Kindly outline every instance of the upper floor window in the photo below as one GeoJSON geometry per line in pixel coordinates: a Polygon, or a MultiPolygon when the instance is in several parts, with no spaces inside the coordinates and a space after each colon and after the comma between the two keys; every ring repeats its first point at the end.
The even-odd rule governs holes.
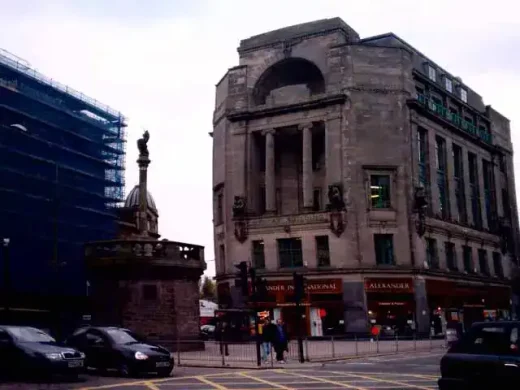
{"type": "Polygon", "coordinates": [[[252,241],[252,248],[253,266],[258,269],[264,269],[265,267],[265,262],[264,241],[262,240],[254,240],[256,241],[252,241]]]}
{"type": "Polygon", "coordinates": [[[437,269],[438,267],[438,258],[437,243],[435,239],[427,238],[426,241],[426,261],[429,268],[437,269]]]}
{"type": "Polygon", "coordinates": [[[473,271],[473,258],[472,253],[473,255],[472,247],[468,246],[463,246],[463,256],[464,270],[468,273],[472,273],[473,271]]]}
{"type": "Polygon", "coordinates": [[[451,79],[450,78],[446,78],[445,81],[445,87],[448,92],[452,93],[453,91],[453,84],[451,79]]]}
{"type": "Polygon", "coordinates": [[[435,82],[436,80],[436,69],[430,65],[428,65],[428,76],[430,79],[431,80],[435,82]]]}
{"type": "Polygon", "coordinates": [[[502,258],[501,254],[497,252],[493,252],[493,262],[494,272],[497,277],[502,278],[504,277],[504,275],[502,263],[502,258]]]}
{"type": "Polygon", "coordinates": [[[217,266],[217,274],[224,273],[225,273],[226,261],[225,249],[225,245],[223,244],[222,243],[219,247],[219,255],[217,261],[218,261],[217,266]]]}
{"type": "Polygon", "coordinates": [[[441,213],[444,218],[448,218],[450,214],[449,209],[449,202],[448,183],[446,171],[447,164],[446,143],[445,139],[440,137],[436,137],[436,157],[437,179],[437,184],[439,192],[439,205],[441,213]]]}
{"type": "Polygon", "coordinates": [[[455,244],[451,242],[445,242],[445,249],[447,268],[450,270],[457,270],[457,261],[455,249],[455,244]]]}
{"type": "Polygon", "coordinates": [[[288,238],[286,239],[278,239],[278,252],[279,256],[280,268],[303,267],[302,247],[301,238],[288,238]]]}
{"type": "Polygon", "coordinates": [[[371,204],[372,208],[391,208],[390,185],[390,175],[383,175],[375,174],[370,176],[370,190],[371,204]]]}
{"type": "Polygon", "coordinates": [[[216,203],[217,201],[216,214],[216,224],[219,225],[223,223],[224,207],[223,202],[224,204],[224,197],[223,193],[218,193],[216,203]]]}
{"type": "Polygon", "coordinates": [[[419,128],[417,134],[417,139],[418,161],[419,166],[418,173],[418,178],[419,184],[426,188],[428,181],[427,169],[428,163],[428,149],[427,151],[428,143],[428,134],[426,129],[419,128]]]}
{"type": "Polygon", "coordinates": [[[394,265],[395,263],[394,257],[393,240],[393,234],[374,234],[374,240],[376,263],[378,265],[394,265]]]}
{"type": "Polygon", "coordinates": [[[485,249],[480,249],[479,248],[478,253],[480,272],[481,273],[485,275],[490,275],[488,263],[487,252],[485,249]]]}
{"type": "Polygon", "coordinates": [[[330,266],[330,258],[329,241],[328,236],[315,236],[316,245],[317,259],[317,263],[318,267],[325,267],[330,266]]]}
{"type": "Polygon", "coordinates": [[[322,193],[321,188],[315,188],[313,191],[313,211],[319,211],[323,209],[322,204],[322,193]]]}
{"type": "Polygon", "coordinates": [[[460,90],[460,97],[463,102],[467,103],[467,90],[466,90],[462,88],[460,90]]]}

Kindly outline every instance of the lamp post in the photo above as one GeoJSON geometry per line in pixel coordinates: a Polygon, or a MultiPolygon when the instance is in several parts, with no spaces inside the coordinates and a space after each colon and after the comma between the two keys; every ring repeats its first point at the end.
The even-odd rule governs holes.
{"type": "Polygon", "coordinates": [[[3,250],[4,280],[4,295],[5,321],[8,322],[10,317],[10,286],[11,282],[10,277],[10,246],[9,248],[10,242],[10,238],[3,238],[2,243],[3,250]]]}

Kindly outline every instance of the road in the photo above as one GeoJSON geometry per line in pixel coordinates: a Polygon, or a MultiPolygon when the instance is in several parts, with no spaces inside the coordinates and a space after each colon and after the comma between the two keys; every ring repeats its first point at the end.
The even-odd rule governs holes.
{"type": "Polygon", "coordinates": [[[263,370],[176,368],[173,377],[164,379],[144,378],[133,380],[111,377],[88,376],[78,383],[57,383],[51,384],[23,383],[18,384],[12,383],[0,385],[1,390],[7,389],[30,390],[35,389],[58,390],[72,389],[83,390],[110,389],[119,390],[260,390],[283,389],[287,390],[304,389],[352,389],[363,390],[384,389],[388,390],[409,389],[437,389],[436,382],[439,375],[439,362],[442,351],[403,354],[381,357],[366,358],[328,363],[307,368],[293,365],[287,366],[281,365],[276,370],[263,370]]]}

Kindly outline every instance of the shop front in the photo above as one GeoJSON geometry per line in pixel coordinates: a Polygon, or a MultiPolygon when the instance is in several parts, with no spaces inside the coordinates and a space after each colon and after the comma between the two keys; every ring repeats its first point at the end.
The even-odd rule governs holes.
{"type": "Polygon", "coordinates": [[[304,336],[322,336],[326,334],[333,334],[339,332],[344,328],[343,321],[343,304],[342,279],[307,279],[307,285],[302,305],[303,318],[299,321],[296,305],[294,301],[294,288],[293,279],[287,280],[267,280],[267,286],[268,296],[265,302],[258,303],[258,311],[267,310],[270,314],[270,318],[276,320],[281,319],[287,324],[288,332],[296,336],[301,329],[304,336]]]}
{"type": "Polygon", "coordinates": [[[379,329],[381,336],[390,336],[396,334],[405,335],[409,335],[414,332],[416,323],[415,316],[415,307],[414,286],[412,278],[365,278],[364,284],[367,302],[368,317],[371,327],[376,327],[379,329]]]}

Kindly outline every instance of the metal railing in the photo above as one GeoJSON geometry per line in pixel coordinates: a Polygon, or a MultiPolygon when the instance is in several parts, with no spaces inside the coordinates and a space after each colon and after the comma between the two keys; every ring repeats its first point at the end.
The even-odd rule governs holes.
{"type": "MultiPolygon", "coordinates": [[[[407,352],[440,350],[447,347],[445,338],[412,336],[402,337],[401,336],[372,338],[368,337],[355,337],[331,336],[318,339],[304,338],[304,358],[306,362],[321,362],[329,360],[339,360],[347,358],[391,354],[407,352]]],[[[175,357],[177,365],[224,366],[257,366],[256,341],[244,342],[234,342],[224,343],[213,340],[206,341],[196,340],[176,340],[175,357]]],[[[297,340],[291,340],[284,355],[286,362],[295,364],[299,362],[297,340]]],[[[262,361],[262,366],[274,367],[277,363],[272,345],[266,359],[262,361]]]]}

